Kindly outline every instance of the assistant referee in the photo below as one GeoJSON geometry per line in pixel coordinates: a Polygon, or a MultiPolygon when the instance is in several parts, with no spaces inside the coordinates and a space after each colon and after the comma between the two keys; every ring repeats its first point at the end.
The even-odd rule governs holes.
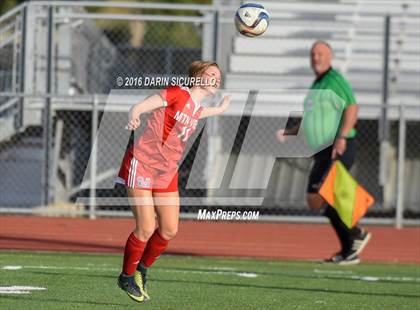
{"type": "MultiPolygon", "coordinates": [[[[325,207],[324,215],[328,217],[340,241],[341,250],[325,261],[342,265],[358,264],[360,260],[358,256],[362,251],[371,238],[371,234],[356,226],[350,229],[343,223],[335,209],[327,203],[317,192],[334,159],[339,159],[348,170],[352,167],[355,157],[355,151],[356,125],[358,113],[358,106],[349,83],[338,71],[332,68],[333,50],[327,42],[317,41],[311,47],[311,66],[316,77],[311,87],[310,93],[320,93],[324,92],[322,101],[329,94],[338,98],[342,102],[343,112],[335,128],[328,119],[315,119],[309,124],[304,122],[303,126],[310,126],[314,129],[309,144],[321,145],[324,134],[324,142],[328,135],[324,133],[333,127],[331,140],[335,140],[332,145],[315,154],[312,169],[310,173],[307,191],[307,202],[310,208],[318,211],[325,207]]],[[[326,104],[320,100],[312,100],[307,98],[319,96],[308,94],[304,106],[304,117],[317,108],[317,104],[326,104]]],[[[288,135],[297,135],[301,123],[290,129],[282,129],[277,132],[277,136],[280,141],[284,141],[288,135]]]]}

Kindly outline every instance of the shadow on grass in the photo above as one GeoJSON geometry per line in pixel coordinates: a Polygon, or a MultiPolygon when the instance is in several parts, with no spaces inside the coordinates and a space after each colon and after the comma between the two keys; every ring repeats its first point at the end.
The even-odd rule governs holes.
{"type": "MultiPolygon", "coordinates": [[[[63,247],[67,246],[69,251],[71,251],[73,247],[80,247],[87,251],[94,251],[103,252],[118,253],[123,251],[123,245],[117,246],[107,244],[103,244],[84,242],[80,242],[65,240],[57,240],[41,238],[30,238],[20,237],[6,236],[2,235],[1,237],[4,242],[5,240],[12,241],[17,243],[22,242],[29,242],[35,245],[42,244],[50,246],[51,250],[55,250],[54,246],[58,246],[59,249],[63,250],[63,247]]],[[[28,245],[28,249],[34,250],[34,248],[28,245]]]]}
{"type": "Polygon", "coordinates": [[[351,295],[366,296],[389,297],[416,298],[415,299],[420,298],[420,295],[398,294],[388,293],[387,292],[385,296],[383,293],[361,292],[355,291],[344,291],[333,289],[326,289],[304,288],[297,287],[277,286],[262,285],[248,284],[241,284],[221,283],[217,282],[197,281],[176,280],[166,279],[152,279],[152,281],[158,282],[173,283],[177,283],[210,285],[227,287],[236,288],[264,289],[270,290],[287,291],[312,292],[310,293],[329,293],[351,295]]]}
{"type": "MultiPolygon", "coordinates": [[[[1,241],[11,241],[17,244],[21,242],[29,243],[29,245],[26,245],[24,251],[39,251],[38,246],[41,245],[47,246],[49,247],[48,251],[66,251],[70,252],[79,253],[82,251],[98,253],[124,253],[124,244],[118,245],[102,244],[89,242],[64,240],[54,239],[38,238],[18,237],[13,236],[1,235],[1,241]],[[78,247],[75,251],[74,247],[78,247]]],[[[165,252],[166,255],[179,256],[201,256],[197,253],[186,251],[168,250],[170,251],[165,252]]],[[[6,250],[14,249],[12,245],[11,247],[6,250]]],[[[20,252],[23,248],[18,248],[20,252]]]]}
{"type": "MultiPolygon", "coordinates": [[[[88,301],[72,300],[68,300],[69,295],[65,295],[66,299],[49,298],[45,298],[38,296],[37,295],[34,299],[33,297],[34,301],[39,302],[47,302],[63,304],[80,304],[89,305],[108,306],[119,306],[119,307],[123,306],[127,307],[128,303],[118,303],[102,302],[88,301]]],[[[7,299],[19,301],[23,301],[22,296],[15,296],[3,295],[2,294],[1,299],[7,299]]],[[[26,297],[24,298],[27,299],[33,299],[30,297],[31,298],[26,297]]]]}
{"type": "MultiPolygon", "coordinates": [[[[328,293],[352,295],[366,296],[389,297],[416,298],[416,299],[420,298],[420,295],[392,293],[387,292],[386,294],[381,293],[358,291],[350,291],[334,289],[310,288],[293,287],[283,286],[273,286],[269,285],[225,283],[210,281],[204,281],[163,279],[159,279],[152,277],[148,277],[149,281],[154,282],[181,283],[189,284],[210,285],[237,288],[262,289],[285,291],[296,291],[318,293],[328,293]]],[[[60,272],[58,273],[54,272],[36,271],[31,273],[48,275],[75,276],[79,278],[82,277],[91,278],[93,277],[97,278],[116,279],[118,275],[79,274],[60,272]]],[[[355,279],[348,279],[328,277],[319,277],[313,276],[295,275],[275,273],[275,275],[279,275],[287,277],[321,280],[321,279],[340,280],[350,281],[355,279]]],[[[198,271],[203,272],[203,269],[175,268],[164,268],[160,267],[159,269],[174,270],[180,270],[189,272],[198,271]]],[[[216,270],[208,270],[209,274],[219,272],[216,270]]],[[[273,273],[256,273],[261,274],[273,275],[273,273]]],[[[240,272],[234,270],[233,274],[240,272]]],[[[250,271],[246,272],[250,274],[250,271]]]]}
{"type": "MultiPolygon", "coordinates": [[[[304,274],[296,274],[284,272],[262,272],[251,270],[239,270],[235,269],[231,270],[223,270],[200,268],[198,269],[194,268],[172,267],[158,267],[159,269],[168,270],[173,270],[189,272],[215,273],[232,273],[232,275],[240,273],[252,273],[257,275],[272,276],[277,276],[293,278],[313,279],[317,280],[324,279],[328,280],[351,281],[362,281],[360,278],[364,276],[356,276],[359,278],[350,278],[357,275],[351,275],[351,274],[347,277],[339,275],[315,274],[314,275],[304,274]]],[[[419,281],[413,280],[412,281],[406,280],[395,280],[379,279],[375,283],[403,284],[420,284],[419,281]]],[[[318,264],[323,265],[322,262],[318,264]]]]}
{"type": "Polygon", "coordinates": [[[69,273],[63,272],[54,272],[36,271],[32,271],[29,273],[34,274],[40,275],[57,276],[62,276],[79,278],[79,279],[83,277],[90,278],[106,278],[113,279],[117,280],[119,273],[120,272],[115,272],[115,275],[108,275],[98,274],[84,273],[86,274],[80,273],[73,273],[67,272],[69,273]]]}

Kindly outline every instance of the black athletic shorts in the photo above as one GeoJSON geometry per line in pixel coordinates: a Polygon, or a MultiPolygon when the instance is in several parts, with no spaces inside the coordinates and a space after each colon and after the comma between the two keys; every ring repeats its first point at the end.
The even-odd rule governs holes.
{"type": "MultiPolygon", "coordinates": [[[[332,163],[332,158],[331,160],[333,145],[313,155],[314,157],[314,162],[310,173],[308,185],[307,190],[308,193],[318,193],[319,189],[324,178],[326,174],[327,174],[332,163]]],[[[348,170],[352,167],[355,158],[356,148],[354,138],[348,138],[346,145],[346,149],[343,155],[337,155],[337,159],[341,161],[348,170]]]]}

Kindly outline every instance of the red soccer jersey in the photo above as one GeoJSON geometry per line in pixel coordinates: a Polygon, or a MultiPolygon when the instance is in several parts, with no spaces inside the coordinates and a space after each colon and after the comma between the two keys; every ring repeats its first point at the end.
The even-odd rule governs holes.
{"type": "Polygon", "coordinates": [[[146,129],[137,140],[134,145],[134,156],[143,163],[151,167],[164,171],[172,170],[178,168],[178,162],[181,158],[184,151],[187,140],[195,130],[203,107],[193,100],[187,87],[172,86],[163,90],[160,95],[164,101],[164,107],[154,110],[148,120],[146,129]]]}

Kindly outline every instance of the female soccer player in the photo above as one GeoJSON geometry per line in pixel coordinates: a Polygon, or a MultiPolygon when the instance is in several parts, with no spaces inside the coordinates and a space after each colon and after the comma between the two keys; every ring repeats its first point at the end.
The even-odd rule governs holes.
{"type": "Polygon", "coordinates": [[[220,114],[226,110],[230,103],[230,96],[225,96],[217,107],[202,107],[200,103],[207,97],[214,95],[220,86],[221,78],[221,73],[217,64],[213,62],[201,61],[194,61],[189,68],[189,77],[197,79],[200,83],[190,87],[171,86],[139,103],[130,108],[127,130],[136,130],[140,124],[140,116],[144,113],[153,111],[147,122],[147,126],[143,134],[135,141],[134,146],[126,151],[116,182],[124,184],[126,188],[135,220],[135,228],[128,238],[125,248],[122,272],[118,279],[118,285],[123,290],[138,303],[150,299],[145,287],[147,270],[166,249],[170,240],[175,237],[178,229],[179,216],[178,163],[182,156],[187,141],[196,128],[199,119],[220,114]],[[157,229],[154,216],[157,215],[157,229]]]}

